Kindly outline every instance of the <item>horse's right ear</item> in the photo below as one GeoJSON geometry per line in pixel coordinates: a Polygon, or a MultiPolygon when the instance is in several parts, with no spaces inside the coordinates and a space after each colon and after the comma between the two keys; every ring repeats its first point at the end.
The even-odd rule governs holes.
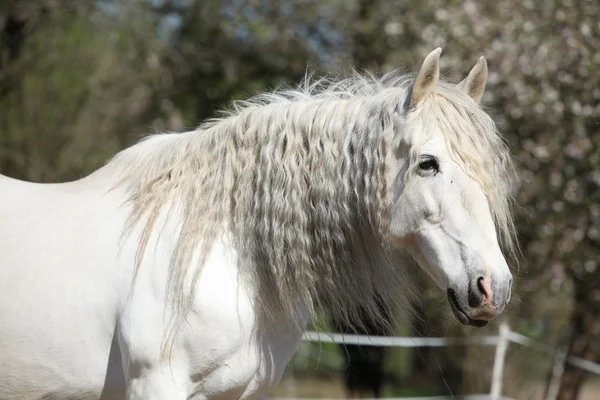
{"type": "Polygon", "coordinates": [[[409,97],[405,103],[406,106],[413,107],[421,101],[429,93],[436,87],[439,77],[439,60],[442,49],[438,47],[434,50],[426,57],[414,82],[411,89],[409,91],[409,97]]]}

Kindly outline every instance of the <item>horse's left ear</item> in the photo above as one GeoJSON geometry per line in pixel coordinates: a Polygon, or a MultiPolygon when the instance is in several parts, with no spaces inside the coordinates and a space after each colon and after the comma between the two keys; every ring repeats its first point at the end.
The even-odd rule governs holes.
{"type": "Polygon", "coordinates": [[[481,56],[466,78],[457,85],[460,90],[467,94],[477,103],[479,103],[484,93],[487,80],[487,74],[488,72],[486,59],[482,56],[481,56]]]}
{"type": "Polygon", "coordinates": [[[414,82],[410,93],[410,97],[407,101],[409,107],[415,106],[418,103],[424,98],[436,87],[439,77],[439,60],[442,49],[438,47],[434,50],[426,57],[414,82]]]}

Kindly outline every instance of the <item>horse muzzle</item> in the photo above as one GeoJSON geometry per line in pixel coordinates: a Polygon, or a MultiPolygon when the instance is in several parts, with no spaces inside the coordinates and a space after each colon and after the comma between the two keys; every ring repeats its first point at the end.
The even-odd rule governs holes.
{"type": "Polygon", "coordinates": [[[483,327],[487,325],[489,321],[493,319],[501,313],[510,299],[512,282],[512,277],[504,284],[497,280],[493,281],[490,277],[479,276],[469,282],[467,290],[461,291],[454,287],[447,288],[447,295],[453,314],[460,323],[477,327],[483,327]]]}

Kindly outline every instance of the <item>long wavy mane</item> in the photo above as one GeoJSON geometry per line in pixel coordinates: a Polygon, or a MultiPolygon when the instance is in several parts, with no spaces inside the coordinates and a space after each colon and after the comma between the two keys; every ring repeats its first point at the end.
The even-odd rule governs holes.
{"type": "MultiPolygon", "coordinates": [[[[232,110],[190,132],[154,135],[117,155],[111,163],[123,171],[121,183],[128,189],[132,211],[128,227],[142,226],[138,265],[160,214],[167,205],[180,214],[182,224],[171,261],[168,288],[179,323],[190,309],[194,286],[183,285],[191,267],[194,280],[200,276],[205,256],[215,241],[224,236],[230,237],[239,259],[241,273],[258,287],[256,301],[267,318],[277,322],[282,316],[292,321],[302,320],[298,314],[298,304],[326,306],[340,319],[352,324],[361,323],[354,318],[360,314],[383,322],[379,301],[391,308],[405,303],[409,291],[403,265],[404,256],[391,248],[387,235],[388,218],[387,189],[391,144],[402,131],[394,130],[394,111],[404,99],[413,76],[390,73],[381,78],[356,75],[345,80],[308,79],[296,89],[282,89],[233,104],[232,110]]],[[[425,118],[437,120],[445,133],[455,157],[484,188],[504,245],[513,248],[508,175],[511,170],[508,152],[491,119],[482,109],[451,85],[442,82],[427,102],[418,111],[425,118]]]]}

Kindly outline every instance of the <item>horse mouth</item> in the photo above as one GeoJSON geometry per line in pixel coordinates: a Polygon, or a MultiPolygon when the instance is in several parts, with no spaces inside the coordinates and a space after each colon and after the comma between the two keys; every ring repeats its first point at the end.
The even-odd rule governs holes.
{"type": "Polygon", "coordinates": [[[451,306],[452,311],[457,320],[464,325],[468,325],[477,327],[481,328],[487,326],[489,321],[483,320],[477,320],[470,318],[458,300],[456,292],[450,287],[447,291],[448,300],[451,306]]]}

